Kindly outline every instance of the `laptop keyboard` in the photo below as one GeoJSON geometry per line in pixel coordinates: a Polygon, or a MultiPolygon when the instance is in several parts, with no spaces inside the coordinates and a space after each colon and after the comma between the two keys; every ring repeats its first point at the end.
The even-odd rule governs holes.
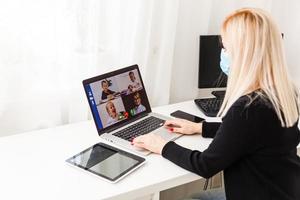
{"type": "Polygon", "coordinates": [[[152,116],[149,117],[134,124],[113,134],[115,136],[119,137],[128,141],[132,141],[133,138],[149,133],[154,130],[160,127],[164,124],[165,120],[160,119],[152,116]]]}

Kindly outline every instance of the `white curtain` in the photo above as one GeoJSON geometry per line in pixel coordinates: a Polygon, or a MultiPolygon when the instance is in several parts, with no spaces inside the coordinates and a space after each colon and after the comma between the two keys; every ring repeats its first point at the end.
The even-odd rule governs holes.
{"type": "Polygon", "coordinates": [[[152,106],[163,105],[169,102],[171,74],[177,20],[178,0],[87,0],[1,0],[0,5],[0,136],[37,129],[51,127],[63,124],[87,120],[90,116],[87,101],[81,83],[83,79],[133,64],[139,64],[149,97],[152,106]]]}

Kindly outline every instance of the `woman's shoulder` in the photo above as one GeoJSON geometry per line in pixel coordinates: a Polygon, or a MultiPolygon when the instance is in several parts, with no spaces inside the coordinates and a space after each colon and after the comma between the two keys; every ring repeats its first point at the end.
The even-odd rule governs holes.
{"type": "Polygon", "coordinates": [[[263,93],[259,92],[253,92],[246,95],[242,96],[237,100],[235,102],[231,107],[228,112],[229,114],[230,112],[230,116],[238,116],[244,118],[248,120],[252,118],[253,119],[257,120],[271,117],[273,120],[274,116],[276,119],[276,113],[272,104],[270,100],[263,93]]]}
{"type": "Polygon", "coordinates": [[[271,102],[265,94],[259,91],[255,91],[253,92],[242,96],[238,99],[236,101],[232,106],[233,107],[240,107],[245,109],[249,109],[262,108],[269,109],[273,110],[273,106],[271,102]]]}

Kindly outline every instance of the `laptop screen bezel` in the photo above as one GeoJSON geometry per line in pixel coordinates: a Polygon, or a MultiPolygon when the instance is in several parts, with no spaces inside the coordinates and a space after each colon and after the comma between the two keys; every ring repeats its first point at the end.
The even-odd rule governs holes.
{"type": "MultiPolygon", "coordinates": [[[[132,122],[139,118],[148,114],[152,112],[148,97],[146,91],[141,75],[139,68],[137,64],[130,66],[120,69],[113,71],[97,76],[87,79],[86,79],[82,81],[84,89],[90,108],[93,118],[95,124],[99,135],[102,135],[103,133],[110,132],[116,129],[132,122]],[[129,72],[134,70],[137,70],[145,95],[146,111],[140,113],[134,116],[129,119],[118,122],[108,127],[103,128],[99,128],[96,120],[96,116],[95,115],[99,113],[95,113],[94,113],[91,102],[89,99],[88,93],[85,86],[98,81],[115,76],[124,73],[129,72]]],[[[97,111],[98,112],[98,108],[97,111]]]]}

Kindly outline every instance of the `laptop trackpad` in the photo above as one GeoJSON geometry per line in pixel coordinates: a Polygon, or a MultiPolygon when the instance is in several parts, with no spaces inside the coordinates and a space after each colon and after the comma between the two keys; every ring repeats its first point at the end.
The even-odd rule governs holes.
{"type": "Polygon", "coordinates": [[[166,140],[169,141],[174,139],[175,138],[179,137],[181,134],[174,133],[170,132],[166,129],[162,127],[163,128],[160,128],[155,131],[154,130],[154,134],[160,135],[162,137],[166,140]]]}

